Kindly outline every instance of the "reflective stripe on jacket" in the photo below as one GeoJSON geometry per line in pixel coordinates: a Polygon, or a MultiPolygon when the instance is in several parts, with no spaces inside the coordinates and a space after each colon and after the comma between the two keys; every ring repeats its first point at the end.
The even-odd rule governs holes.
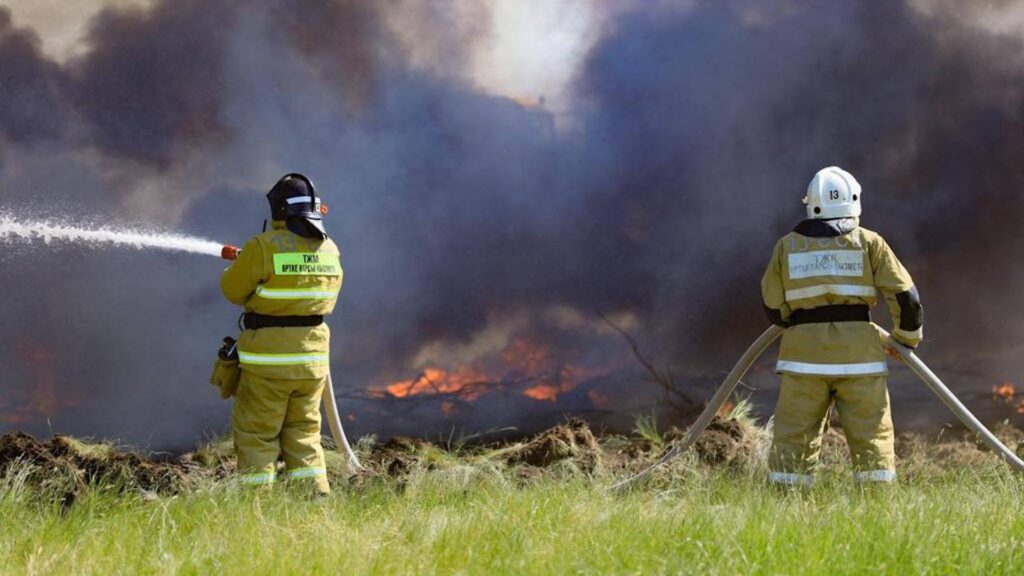
{"type": "MultiPolygon", "coordinates": [[[[331,239],[319,240],[303,238],[287,230],[283,222],[274,221],[272,229],[255,237],[245,244],[238,258],[224,272],[221,279],[222,292],[229,301],[244,307],[245,311],[272,316],[296,316],[329,315],[334,309],[343,280],[339,249],[331,239]]],[[[328,373],[330,332],[326,324],[313,327],[277,327],[243,331],[237,342],[241,368],[266,378],[292,379],[321,378],[328,373]]]]}
{"type": "MultiPolygon", "coordinates": [[[[829,305],[876,305],[878,290],[884,296],[893,318],[894,335],[907,345],[916,346],[922,338],[922,311],[912,279],[883,238],[876,233],[860,227],[855,219],[837,221],[807,220],[777,242],[762,280],[762,295],[765,307],[772,321],[784,326],[794,310],[816,308],[829,305]]],[[[888,373],[876,325],[868,322],[834,322],[806,324],[788,327],[782,339],[777,368],[779,372],[828,376],[859,376],[888,373]]]]}

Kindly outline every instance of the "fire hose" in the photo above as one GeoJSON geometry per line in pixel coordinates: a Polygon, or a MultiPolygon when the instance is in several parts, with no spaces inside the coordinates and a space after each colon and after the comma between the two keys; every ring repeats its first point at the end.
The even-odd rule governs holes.
{"type": "MultiPolygon", "coordinates": [[[[611,492],[618,493],[625,491],[651,475],[657,468],[677,458],[688,450],[709,425],[751,366],[784,331],[782,327],[772,325],[755,340],[739,359],[685,436],[656,462],[636,475],[612,486],[611,492]]],[[[882,341],[894,350],[914,373],[947,407],[968,429],[980,436],[987,445],[1016,471],[1024,473],[1024,462],[1008,448],[967,409],[953,393],[915,353],[912,349],[899,343],[884,329],[879,328],[882,341]]]]}
{"type": "Polygon", "coordinates": [[[329,428],[337,450],[347,456],[347,460],[351,473],[363,469],[356,455],[350,445],[345,434],[340,417],[334,392],[333,384],[330,372],[328,372],[327,379],[322,398],[329,428]]]}
{"type": "MultiPolygon", "coordinates": [[[[328,425],[337,450],[346,456],[350,471],[355,472],[363,469],[347,438],[343,428],[334,391],[331,374],[328,370],[326,382],[322,396],[323,403],[328,425]]],[[[221,251],[221,257],[227,260],[235,260],[241,252],[240,248],[226,244],[221,251]]]]}

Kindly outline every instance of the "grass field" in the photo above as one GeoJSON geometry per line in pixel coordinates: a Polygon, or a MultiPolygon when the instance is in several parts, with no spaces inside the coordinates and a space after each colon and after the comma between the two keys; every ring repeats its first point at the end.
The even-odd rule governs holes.
{"type": "Polygon", "coordinates": [[[0,571],[13,574],[142,573],[306,574],[313,573],[390,574],[661,573],[779,574],[930,573],[1020,574],[1024,567],[1024,519],[1021,514],[1022,481],[999,472],[966,473],[905,482],[895,489],[861,490],[840,479],[828,479],[807,492],[779,493],[750,478],[724,473],[689,476],[662,488],[611,498],[587,481],[545,482],[519,488],[470,474],[428,479],[399,493],[382,487],[316,502],[284,490],[261,494],[222,490],[150,502],[98,493],[87,496],[68,512],[27,502],[8,490],[0,498],[0,571]]]}
{"type": "Polygon", "coordinates": [[[175,496],[118,492],[113,485],[96,484],[83,491],[71,506],[63,506],[29,485],[29,467],[10,468],[0,483],[0,572],[15,574],[143,573],[170,574],[555,574],[578,573],[649,574],[673,573],[726,574],[1019,574],[1024,572],[1024,518],[1021,513],[1024,482],[988,454],[971,448],[970,456],[949,456],[964,446],[903,443],[898,486],[854,486],[837,450],[814,488],[784,492],[763,484],[763,468],[756,454],[741,464],[707,465],[691,454],[641,489],[623,496],[608,496],[604,489],[623,474],[606,467],[583,473],[568,460],[531,479],[483,454],[452,454],[436,450],[399,480],[379,476],[351,488],[340,485],[332,497],[316,500],[285,484],[264,492],[241,491],[230,482],[214,481],[175,496]]]}

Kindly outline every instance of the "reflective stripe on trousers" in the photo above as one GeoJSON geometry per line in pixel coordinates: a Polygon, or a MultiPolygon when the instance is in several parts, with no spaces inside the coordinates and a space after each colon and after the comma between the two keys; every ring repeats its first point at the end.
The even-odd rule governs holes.
{"type": "Polygon", "coordinates": [[[260,353],[254,353],[238,350],[240,364],[267,365],[295,365],[318,364],[327,364],[329,361],[329,354],[325,353],[272,354],[260,353]]]}
{"type": "MultiPolygon", "coordinates": [[[[769,478],[772,483],[791,485],[797,485],[808,486],[814,484],[814,477],[811,475],[780,472],[771,472],[769,478]]],[[[854,473],[854,481],[861,483],[871,482],[882,483],[890,483],[896,481],[896,472],[892,470],[873,470],[871,471],[863,471],[854,473]]]]}
{"type": "Polygon", "coordinates": [[[275,473],[271,472],[266,472],[264,473],[256,473],[244,474],[239,477],[240,483],[248,485],[265,485],[274,483],[276,479],[275,473]]]}
{"type": "Polygon", "coordinates": [[[802,474],[779,472],[771,472],[769,478],[772,483],[788,485],[794,485],[807,486],[812,485],[814,481],[814,476],[807,474],[802,474]]]}
{"type": "Polygon", "coordinates": [[[287,476],[291,479],[312,478],[326,475],[326,469],[322,467],[313,466],[311,467],[306,467],[290,470],[286,472],[287,476]]]}
{"type": "Polygon", "coordinates": [[[876,470],[856,472],[854,476],[855,481],[860,482],[871,482],[890,483],[896,481],[896,472],[893,470],[886,470],[876,470]]]}

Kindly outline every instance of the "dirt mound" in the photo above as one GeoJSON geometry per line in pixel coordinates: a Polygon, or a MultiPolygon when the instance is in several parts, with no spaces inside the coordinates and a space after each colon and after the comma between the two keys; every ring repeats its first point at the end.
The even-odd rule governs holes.
{"type": "Polygon", "coordinates": [[[90,445],[65,436],[56,436],[46,443],[22,433],[10,433],[0,437],[0,476],[21,473],[26,474],[26,482],[31,486],[56,493],[65,503],[70,503],[83,488],[101,483],[123,493],[137,491],[164,494],[177,494],[191,487],[198,478],[212,476],[213,472],[198,465],[187,455],[177,459],[165,461],[155,461],[135,453],[120,452],[108,445],[90,445]]]}
{"type": "Polygon", "coordinates": [[[424,449],[436,449],[432,444],[424,440],[405,437],[394,437],[381,444],[374,446],[367,463],[371,469],[383,474],[393,477],[400,477],[407,474],[417,467],[423,465],[422,453],[424,449]]]}
{"type": "MultiPolygon", "coordinates": [[[[703,433],[694,442],[692,448],[702,462],[713,465],[741,463],[754,452],[757,441],[757,432],[750,424],[726,417],[715,416],[703,433]]],[[[666,449],[671,449],[686,436],[687,431],[673,426],[665,433],[666,449]]],[[[650,443],[641,439],[633,450],[640,455],[649,450],[650,443]]]]}
{"type": "Polygon", "coordinates": [[[471,445],[447,448],[419,438],[395,437],[372,447],[369,454],[363,458],[365,468],[348,479],[349,486],[364,486],[378,478],[388,477],[402,485],[417,471],[446,470],[468,465],[493,470],[495,464],[516,465],[516,477],[525,480],[533,480],[545,476],[549,467],[562,462],[570,462],[587,473],[595,471],[601,463],[602,448],[586,423],[578,419],[570,419],[565,424],[554,427],[522,442],[471,445]]]}
{"type": "Polygon", "coordinates": [[[754,446],[749,427],[736,420],[716,417],[695,442],[694,449],[701,460],[706,463],[714,465],[730,463],[740,461],[750,455],[754,446]]]}
{"type": "Polygon", "coordinates": [[[601,447],[586,422],[580,419],[573,418],[568,420],[565,424],[554,427],[536,436],[521,446],[509,452],[506,459],[509,464],[523,464],[540,468],[548,467],[557,462],[571,460],[579,465],[582,470],[592,473],[599,466],[601,459],[601,447]]]}

